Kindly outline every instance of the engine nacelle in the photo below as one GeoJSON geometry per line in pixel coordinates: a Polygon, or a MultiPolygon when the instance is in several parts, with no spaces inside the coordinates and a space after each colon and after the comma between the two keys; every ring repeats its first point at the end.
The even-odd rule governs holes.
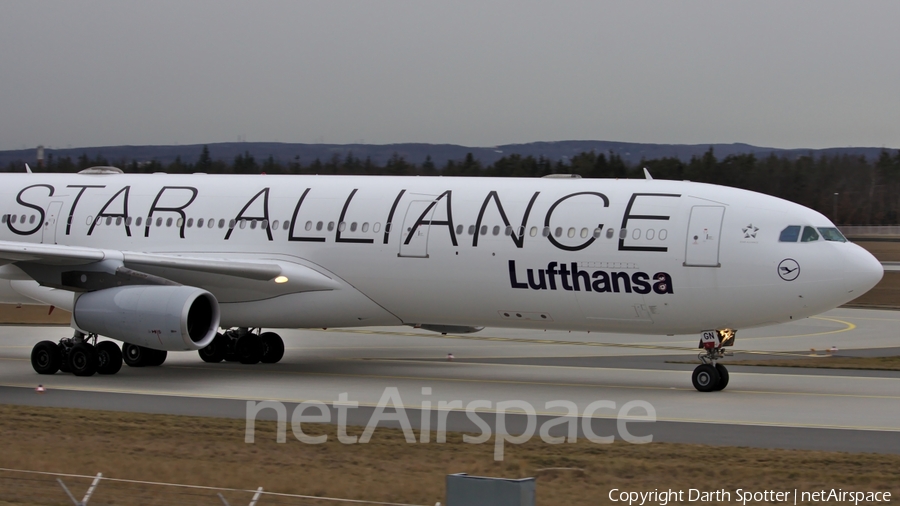
{"type": "Polygon", "coordinates": [[[105,289],[82,294],[76,300],[73,313],[75,322],[80,329],[129,343],[154,349],[173,351],[197,350],[206,346],[213,340],[219,327],[220,315],[218,302],[212,294],[200,288],[185,286],[132,285],[105,289]]]}

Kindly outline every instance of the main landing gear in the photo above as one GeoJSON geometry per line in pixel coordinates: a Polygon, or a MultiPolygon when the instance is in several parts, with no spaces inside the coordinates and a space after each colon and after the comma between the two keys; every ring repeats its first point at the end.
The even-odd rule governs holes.
{"type": "Polygon", "coordinates": [[[699,391],[703,392],[722,391],[729,383],[729,374],[726,368],[717,361],[730,354],[725,351],[723,347],[733,345],[736,331],[730,330],[724,330],[704,332],[701,338],[700,347],[705,350],[697,356],[703,364],[696,367],[692,375],[693,386],[699,391]]]}
{"type": "Polygon", "coordinates": [[[239,362],[243,364],[276,363],[280,361],[284,354],[284,344],[282,339],[278,334],[271,332],[263,332],[259,329],[239,328],[235,328],[217,334],[212,343],[198,351],[202,360],[209,363],[217,363],[222,361],[239,362]]]}
{"type": "Polygon", "coordinates": [[[59,371],[72,373],[77,376],[91,376],[95,374],[108,375],[116,374],[121,369],[123,362],[131,367],[159,366],[166,360],[167,352],[163,350],[155,350],[126,343],[121,350],[115,342],[109,341],[97,342],[97,334],[85,334],[76,331],[72,338],[63,338],[57,343],[50,341],[41,341],[34,346],[31,355],[32,366],[38,374],[54,374],[59,371]]]}
{"type": "Polygon", "coordinates": [[[58,371],[70,372],[77,376],[91,376],[97,373],[105,375],[116,374],[121,368],[123,359],[121,351],[116,343],[109,341],[97,342],[97,334],[86,335],[80,332],[76,332],[72,338],[63,338],[57,343],[50,341],[41,341],[34,346],[31,355],[32,366],[38,374],[54,374],[58,371]]]}

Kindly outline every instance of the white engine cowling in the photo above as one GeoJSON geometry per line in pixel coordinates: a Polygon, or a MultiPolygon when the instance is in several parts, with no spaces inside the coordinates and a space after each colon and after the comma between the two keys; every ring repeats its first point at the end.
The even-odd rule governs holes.
{"type": "Polygon", "coordinates": [[[178,286],[135,285],[104,289],[80,295],[76,300],[73,313],[75,322],[80,329],[129,343],[154,349],[173,351],[197,350],[206,346],[213,340],[219,327],[220,315],[218,302],[212,294],[196,287],[178,286]]]}

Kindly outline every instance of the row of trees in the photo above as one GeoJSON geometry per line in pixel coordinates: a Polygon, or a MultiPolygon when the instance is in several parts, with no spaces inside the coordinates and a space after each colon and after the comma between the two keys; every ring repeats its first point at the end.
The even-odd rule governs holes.
{"type": "MultiPolygon", "coordinates": [[[[208,148],[204,147],[196,161],[184,161],[178,158],[170,164],[121,160],[112,163],[130,173],[166,172],[170,173],[303,174],[537,177],[558,173],[574,173],[586,178],[643,178],[643,168],[647,167],[655,179],[689,180],[743,188],[784,198],[817,210],[841,224],[900,224],[900,151],[892,153],[886,150],[875,160],[849,155],[788,157],[772,155],[761,158],[751,155],[732,155],[718,160],[712,149],[686,162],[676,158],[642,160],[639,164],[630,164],[614,153],[582,153],[567,160],[554,161],[541,157],[508,155],[487,166],[470,155],[460,161],[449,161],[440,168],[429,157],[421,164],[410,163],[397,153],[383,165],[349,154],[303,164],[298,157],[286,164],[271,157],[258,161],[249,151],[236,156],[231,163],[211,158],[208,148]]],[[[110,161],[98,156],[95,160],[83,155],[74,160],[49,156],[43,170],[49,172],[74,172],[96,165],[110,165],[110,161]]],[[[9,171],[21,171],[21,165],[10,164],[9,171]]]]}

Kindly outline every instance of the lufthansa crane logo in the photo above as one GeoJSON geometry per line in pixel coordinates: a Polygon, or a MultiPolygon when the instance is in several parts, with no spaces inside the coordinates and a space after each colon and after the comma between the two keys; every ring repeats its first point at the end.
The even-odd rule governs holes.
{"type": "Polygon", "coordinates": [[[794,260],[789,258],[781,261],[778,266],[778,274],[784,281],[793,281],[799,276],[800,270],[799,264],[794,260]]]}

